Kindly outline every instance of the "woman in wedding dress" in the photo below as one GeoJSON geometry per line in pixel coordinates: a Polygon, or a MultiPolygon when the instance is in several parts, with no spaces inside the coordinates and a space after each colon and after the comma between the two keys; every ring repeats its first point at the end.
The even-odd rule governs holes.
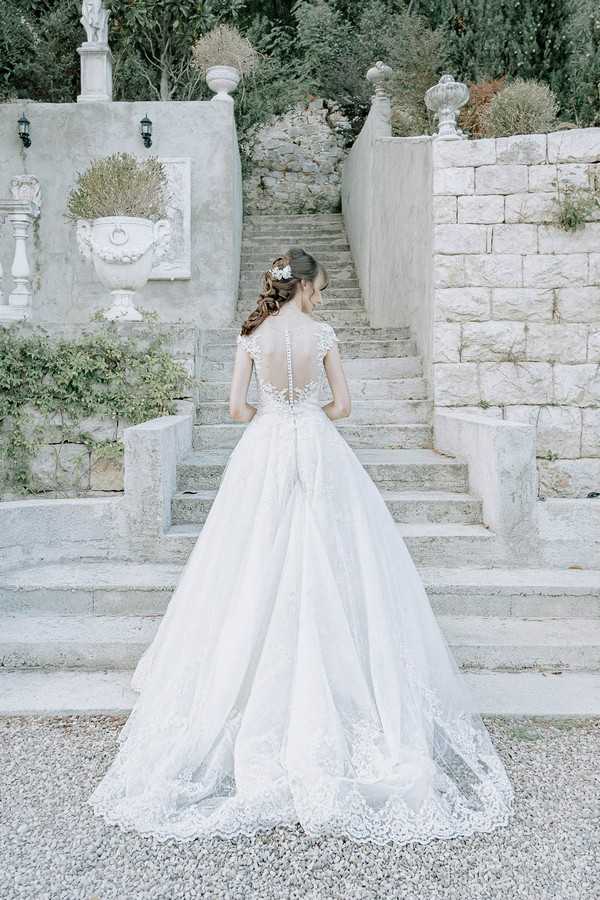
{"type": "Polygon", "coordinates": [[[513,789],[434,615],[421,580],[381,494],[332,421],[350,415],[351,400],[333,327],[311,316],[327,280],[326,270],[300,248],[293,248],[264,275],[261,297],[238,335],[229,411],[235,420],[249,423],[228,460],[218,493],[155,636],[135,670],[132,685],[140,695],[119,736],[118,753],[88,802],[110,823],[165,839],[250,835],[278,826],[303,828],[308,835],[340,835],[358,842],[426,842],[490,831],[507,824],[513,812],[513,789]],[[258,383],[258,407],[247,403],[247,391],[253,369],[258,383]],[[334,399],[323,406],[318,398],[327,377],[334,399]]]}

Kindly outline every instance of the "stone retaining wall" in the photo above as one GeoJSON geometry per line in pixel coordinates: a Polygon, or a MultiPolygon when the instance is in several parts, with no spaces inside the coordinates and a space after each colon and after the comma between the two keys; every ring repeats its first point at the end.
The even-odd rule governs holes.
{"type": "Polygon", "coordinates": [[[600,182],[600,129],[588,128],[551,133],[469,141],[435,141],[433,145],[433,286],[432,385],[436,407],[457,407],[536,426],[540,495],[582,497],[600,488],[600,207],[583,228],[569,233],[556,226],[557,184],[589,187],[600,182]]]}
{"type": "Polygon", "coordinates": [[[317,213],[338,212],[340,205],[341,168],[352,133],[351,124],[334,103],[320,98],[306,104],[298,104],[284,114],[253,130],[247,135],[244,148],[251,163],[250,173],[244,178],[244,207],[246,213],[317,213]]]}

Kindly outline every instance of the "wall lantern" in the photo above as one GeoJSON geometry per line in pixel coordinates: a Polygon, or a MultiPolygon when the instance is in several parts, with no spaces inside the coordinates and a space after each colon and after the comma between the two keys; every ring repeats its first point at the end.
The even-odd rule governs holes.
{"type": "Polygon", "coordinates": [[[140,120],[140,131],[145,147],[149,148],[152,144],[152,121],[146,116],[140,120]]]}
{"type": "Polygon", "coordinates": [[[29,148],[31,146],[30,129],[30,122],[25,115],[23,112],[18,120],[18,134],[25,148],[29,148]]]}

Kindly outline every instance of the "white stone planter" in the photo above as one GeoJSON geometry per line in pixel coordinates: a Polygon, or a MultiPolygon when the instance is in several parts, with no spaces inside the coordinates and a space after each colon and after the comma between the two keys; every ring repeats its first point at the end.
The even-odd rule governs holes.
{"type": "Polygon", "coordinates": [[[235,67],[226,65],[217,65],[208,68],[206,74],[206,80],[209,87],[212,91],[216,92],[213,101],[224,101],[229,103],[233,103],[233,99],[230,95],[237,87],[241,77],[240,73],[235,67]]]}
{"type": "Polygon", "coordinates": [[[106,318],[133,321],[141,320],[142,316],[133,304],[133,296],[146,285],[153,266],[167,250],[170,233],[170,223],[166,220],[153,221],[147,218],[123,216],[112,216],[88,220],[81,219],[77,221],[77,238],[79,250],[84,258],[92,260],[96,274],[104,286],[109,289],[112,297],[112,305],[104,314],[106,318]]]}

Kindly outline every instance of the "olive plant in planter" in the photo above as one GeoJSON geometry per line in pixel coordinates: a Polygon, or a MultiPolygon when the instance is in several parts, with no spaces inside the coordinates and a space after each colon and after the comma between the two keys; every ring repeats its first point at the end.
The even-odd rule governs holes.
{"type": "Polygon", "coordinates": [[[204,73],[208,85],[216,94],[211,100],[233,102],[229,94],[236,89],[242,76],[249,74],[255,67],[260,56],[250,42],[235,27],[228,25],[219,25],[196,41],[192,49],[192,66],[204,73]]]}
{"type": "Polygon", "coordinates": [[[69,194],[66,217],[76,222],[79,251],[85,259],[92,260],[97,276],[112,295],[112,305],[104,314],[106,319],[138,321],[143,317],[133,304],[134,294],[145,286],[153,266],[167,250],[170,237],[170,224],[165,217],[167,198],[167,177],[162,163],[156,157],[140,160],[128,153],[117,153],[110,156],[94,160],[86,171],[78,175],[76,186],[69,194]]]}

